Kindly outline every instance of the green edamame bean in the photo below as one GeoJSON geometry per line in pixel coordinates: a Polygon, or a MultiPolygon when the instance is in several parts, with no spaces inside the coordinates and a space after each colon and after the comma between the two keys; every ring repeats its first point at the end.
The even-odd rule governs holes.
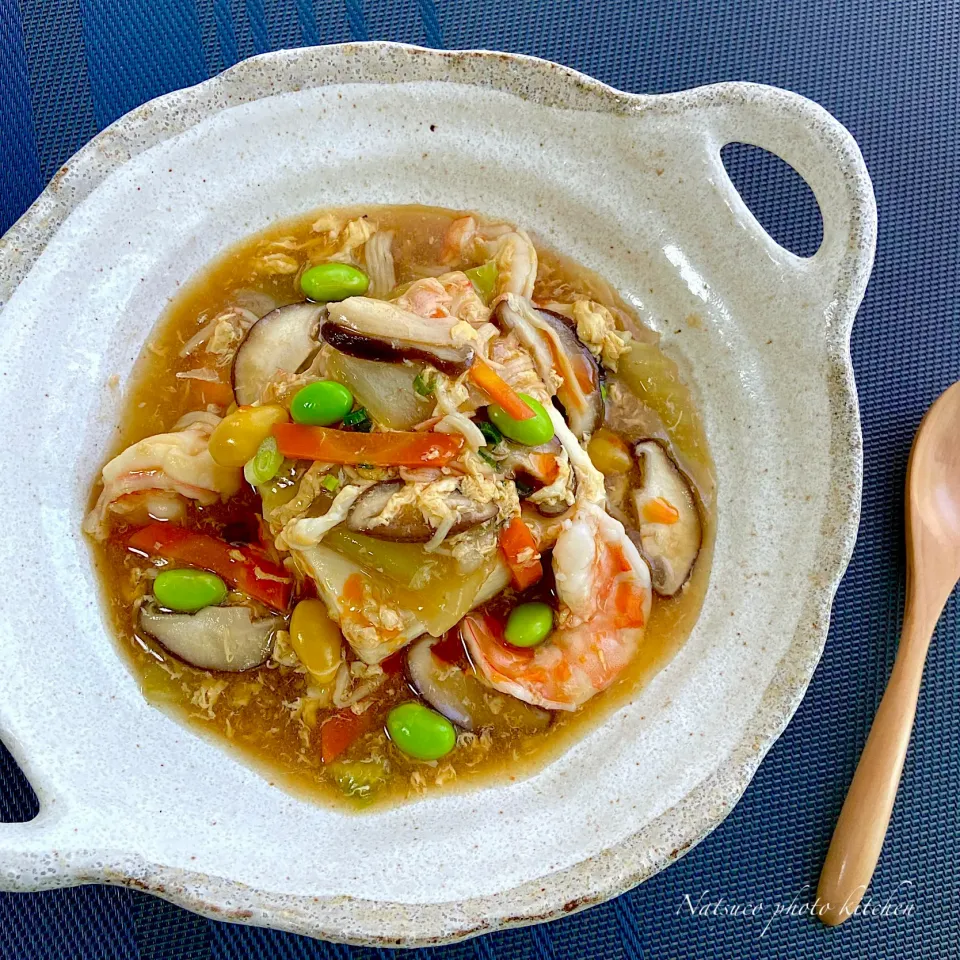
{"type": "Polygon", "coordinates": [[[310,268],[303,273],[300,279],[301,290],[308,299],[318,302],[334,302],[343,300],[351,296],[362,296],[369,288],[369,278],[364,272],[348,264],[331,262],[320,264],[310,268]]]}
{"type": "Polygon", "coordinates": [[[256,453],[244,466],[244,476],[248,483],[254,486],[259,486],[266,483],[274,478],[282,465],[284,459],[278,448],[276,439],[270,435],[262,441],[256,453]]]}
{"type": "Polygon", "coordinates": [[[488,417],[504,436],[516,442],[531,446],[537,446],[547,442],[555,436],[553,424],[546,410],[537,400],[526,394],[520,394],[521,399],[534,411],[534,416],[526,420],[517,420],[512,417],[498,404],[490,404],[487,409],[488,417]]]}
{"type": "Polygon", "coordinates": [[[342,420],[350,412],[354,399],[352,393],[344,386],[336,381],[320,380],[303,387],[294,397],[290,407],[291,416],[296,423],[319,426],[328,426],[342,420]]]}
{"type": "Polygon", "coordinates": [[[456,732],[451,722],[438,713],[415,701],[408,701],[393,708],[388,714],[386,726],[391,739],[402,752],[416,759],[425,760],[436,760],[448,754],[456,745],[456,732]]]}
{"type": "Polygon", "coordinates": [[[209,606],[222,604],[227,595],[227,587],[218,576],[209,572],[190,568],[161,571],[154,581],[154,596],[160,605],[174,611],[192,613],[209,606]]]}
{"type": "Polygon", "coordinates": [[[511,644],[518,647],[533,647],[547,639],[553,628],[553,611],[547,604],[540,602],[528,602],[517,606],[510,612],[504,632],[505,639],[511,644]]]}

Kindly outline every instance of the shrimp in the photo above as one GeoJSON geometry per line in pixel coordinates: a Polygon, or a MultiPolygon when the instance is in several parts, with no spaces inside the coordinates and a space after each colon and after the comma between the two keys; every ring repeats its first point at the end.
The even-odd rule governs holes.
{"type": "Polygon", "coordinates": [[[454,318],[477,326],[490,320],[491,312],[477,293],[468,277],[462,271],[455,271],[436,277],[426,277],[412,283],[403,294],[394,301],[400,307],[426,319],[454,318]]]}
{"type": "Polygon", "coordinates": [[[453,222],[447,231],[441,253],[441,260],[445,262],[495,260],[498,270],[498,277],[495,291],[497,297],[512,294],[528,298],[532,297],[538,269],[538,260],[536,250],[528,234],[507,224],[486,225],[479,228],[474,217],[463,217],[453,222]]]}
{"type": "Polygon", "coordinates": [[[176,432],[151,436],[135,443],[105,465],[102,472],[103,489],[94,508],[84,521],[83,530],[101,541],[109,535],[108,514],[130,513],[145,506],[148,513],[158,519],[180,519],[183,514],[182,496],[206,505],[233,495],[241,486],[241,469],[222,467],[215,463],[208,450],[209,438],[219,418],[204,413],[176,432]]]}
{"type": "Polygon", "coordinates": [[[515,648],[502,641],[502,626],[492,617],[482,612],[469,613],[462,622],[461,634],[476,669],[494,689],[547,709],[573,711],[614,682],[634,657],[642,641],[651,605],[651,582],[649,570],[620,522],[609,516],[602,507],[583,499],[577,506],[571,519],[565,522],[553,551],[553,564],[560,607],[554,631],[543,644],[532,648],[515,648]]]}

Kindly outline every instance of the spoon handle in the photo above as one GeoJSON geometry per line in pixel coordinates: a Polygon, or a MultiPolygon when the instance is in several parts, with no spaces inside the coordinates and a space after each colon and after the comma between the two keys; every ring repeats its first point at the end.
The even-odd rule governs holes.
{"type": "Polygon", "coordinates": [[[940,611],[925,607],[923,615],[917,616],[914,611],[923,604],[913,604],[908,601],[897,657],[838,820],[822,870],[818,890],[820,918],[829,927],[842,923],[859,904],[867,889],[878,861],[894,803],[911,734],[927,650],[940,611]]]}

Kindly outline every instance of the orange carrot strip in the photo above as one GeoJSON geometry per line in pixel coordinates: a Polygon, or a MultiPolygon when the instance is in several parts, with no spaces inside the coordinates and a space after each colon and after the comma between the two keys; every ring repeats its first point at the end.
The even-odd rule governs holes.
{"type": "Polygon", "coordinates": [[[465,443],[463,436],[454,434],[399,432],[381,433],[359,433],[291,423],[274,425],[273,432],[279,450],[285,457],[341,464],[368,464],[376,466],[440,467],[445,465],[460,453],[465,443]]]}
{"type": "Polygon", "coordinates": [[[671,504],[662,497],[658,497],[648,501],[643,508],[644,519],[652,523],[671,525],[679,521],[679,511],[671,504]]]}
{"type": "Polygon", "coordinates": [[[366,732],[373,728],[373,718],[371,710],[361,714],[355,714],[349,709],[344,709],[324,721],[320,729],[321,756],[322,762],[329,763],[344,752],[366,732]]]}
{"type": "Polygon", "coordinates": [[[470,376],[474,383],[495,402],[511,417],[515,420],[527,420],[535,416],[534,412],[530,407],[509,384],[505,381],[484,361],[477,357],[470,369],[470,376]]]}
{"type": "Polygon", "coordinates": [[[192,380],[200,402],[204,404],[214,404],[220,406],[228,406],[234,402],[234,393],[230,384],[222,381],[210,381],[192,380]]]}
{"type": "Polygon", "coordinates": [[[537,541],[531,530],[520,517],[514,517],[500,532],[499,545],[511,573],[515,586],[520,590],[525,589],[543,577],[543,569],[537,541]]]}
{"type": "Polygon", "coordinates": [[[530,455],[532,463],[538,472],[538,478],[548,485],[554,482],[559,474],[559,463],[558,459],[554,454],[542,453],[535,453],[530,455]]]}

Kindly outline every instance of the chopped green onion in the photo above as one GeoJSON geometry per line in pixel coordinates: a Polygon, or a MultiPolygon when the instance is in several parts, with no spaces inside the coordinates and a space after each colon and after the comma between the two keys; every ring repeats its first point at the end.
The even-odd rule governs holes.
{"type": "Polygon", "coordinates": [[[320,481],[322,487],[333,494],[340,486],[340,482],[338,478],[331,474],[325,474],[320,481]]]}
{"type": "Polygon", "coordinates": [[[244,466],[244,476],[248,483],[255,487],[266,483],[274,478],[282,466],[284,458],[279,451],[276,438],[269,436],[262,441],[255,454],[244,466]]]}
{"type": "Polygon", "coordinates": [[[477,421],[476,424],[479,429],[490,446],[495,446],[502,441],[503,436],[499,429],[490,421],[477,421]]]}
{"type": "Polygon", "coordinates": [[[368,418],[367,411],[362,406],[356,410],[349,412],[344,416],[342,421],[345,426],[354,426],[359,423],[368,418]]]}
{"type": "Polygon", "coordinates": [[[425,377],[423,372],[419,372],[414,379],[413,384],[415,392],[422,397],[429,397],[434,393],[436,384],[434,379],[425,377]]]}
{"type": "Polygon", "coordinates": [[[349,427],[358,432],[370,432],[373,427],[373,423],[365,408],[362,407],[343,416],[343,425],[349,427]]]}
{"type": "Polygon", "coordinates": [[[607,387],[605,382],[600,382],[600,389],[601,397],[604,402],[607,400],[608,392],[607,387]]]}
{"type": "Polygon", "coordinates": [[[465,270],[465,274],[469,278],[477,293],[483,300],[488,305],[495,291],[499,273],[496,261],[489,261],[483,265],[465,270]]]}

